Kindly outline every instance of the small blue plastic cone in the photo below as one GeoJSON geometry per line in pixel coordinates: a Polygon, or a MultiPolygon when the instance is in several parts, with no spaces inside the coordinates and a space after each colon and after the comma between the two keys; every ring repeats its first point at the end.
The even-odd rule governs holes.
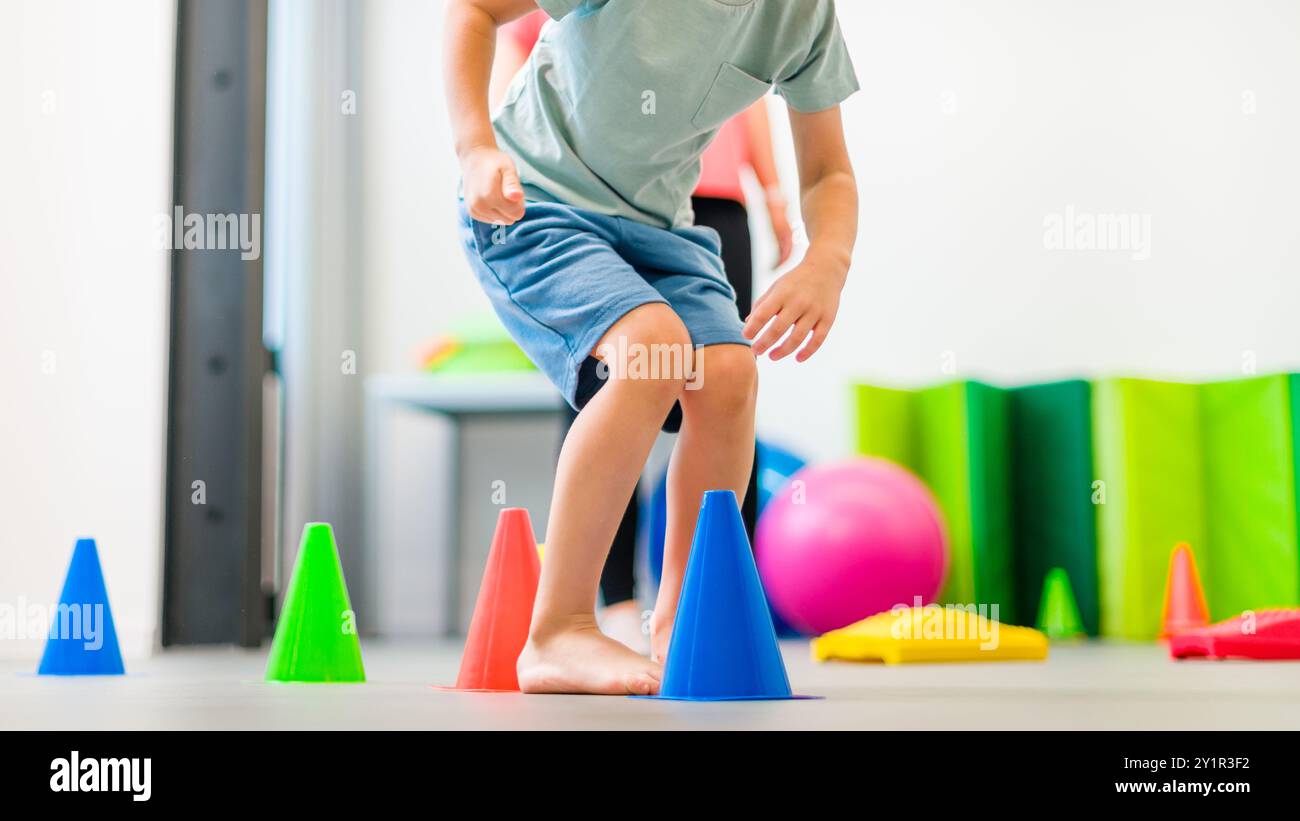
{"type": "Polygon", "coordinates": [[[694,536],[668,654],[665,672],[658,698],[696,701],[783,699],[793,698],[771,617],[734,493],[729,490],[706,491],[694,536]]]}
{"type": "Polygon", "coordinates": [[[88,537],[77,540],[57,610],[50,615],[50,631],[38,671],[38,675],[119,675],[125,672],[95,542],[88,537]]]}

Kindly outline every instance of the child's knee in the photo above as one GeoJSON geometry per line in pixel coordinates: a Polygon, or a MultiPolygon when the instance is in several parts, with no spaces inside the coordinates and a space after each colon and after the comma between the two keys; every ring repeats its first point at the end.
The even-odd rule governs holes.
{"type": "Polygon", "coordinates": [[[615,323],[596,346],[592,354],[601,360],[610,379],[622,381],[650,397],[658,397],[670,404],[680,395],[686,383],[693,351],[689,332],[675,312],[666,304],[655,303],[637,307],[615,323]]]}
{"type": "Polygon", "coordinates": [[[684,411],[690,413],[697,410],[716,414],[740,414],[751,413],[756,400],[758,377],[755,359],[750,348],[744,345],[728,344],[705,347],[700,351],[697,360],[697,371],[687,383],[681,397],[684,411]]]}
{"type": "Polygon", "coordinates": [[[608,329],[596,345],[593,355],[601,359],[605,359],[618,355],[630,345],[667,344],[690,346],[690,335],[682,321],[669,305],[661,303],[649,303],[633,309],[625,314],[608,329]]]}

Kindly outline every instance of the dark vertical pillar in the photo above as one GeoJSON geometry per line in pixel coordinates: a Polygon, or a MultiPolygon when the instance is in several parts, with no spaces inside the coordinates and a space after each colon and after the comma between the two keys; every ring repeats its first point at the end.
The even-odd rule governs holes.
{"type": "Polygon", "coordinates": [[[262,342],[262,271],[267,13],[265,0],[212,1],[178,0],[175,107],[173,226],[163,625],[163,644],[234,643],[256,646],[266,633],[268,605],[261,586],[262,502],[263,378],[270,364],[262,342]]]}

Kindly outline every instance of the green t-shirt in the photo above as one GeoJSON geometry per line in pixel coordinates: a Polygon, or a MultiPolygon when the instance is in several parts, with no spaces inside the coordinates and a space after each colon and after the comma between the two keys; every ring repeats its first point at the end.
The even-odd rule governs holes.
{"type": "Polygon", "coordinates": [[[833,0],[538,0],[538,5],[555,19],[544,28],[528,62],[513,82],[493,123],[501,148],[515,159],[527,196],[666,227],[692,224],[690,197],[700,174],[700,155],[722,125],[773,87],[794,109],[810,113],[835,106],[859,88],[836,18],[833,0]]]}

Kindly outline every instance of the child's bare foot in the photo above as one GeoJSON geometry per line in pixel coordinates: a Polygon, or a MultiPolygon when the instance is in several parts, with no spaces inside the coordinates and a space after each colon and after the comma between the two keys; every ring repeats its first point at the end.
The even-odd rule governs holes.
{"type": "Polygon", "coordinates": [[[517,663],[518,678],[521,690],[526,693],[553,693],[625,695],[657,695],[662,674],[661,667],[601,633],[591,616],[571,623],[551,628],[535,628],[517,663]]]}
{"type": "Polygon", "coordinates": [[[634,600],[627,600],[602,608],[598,618],[599,627],[603,633],[628,647],[639,655],[646,656],[650,653],[650,641],[644,629],[639,604],[634,600]]]}

